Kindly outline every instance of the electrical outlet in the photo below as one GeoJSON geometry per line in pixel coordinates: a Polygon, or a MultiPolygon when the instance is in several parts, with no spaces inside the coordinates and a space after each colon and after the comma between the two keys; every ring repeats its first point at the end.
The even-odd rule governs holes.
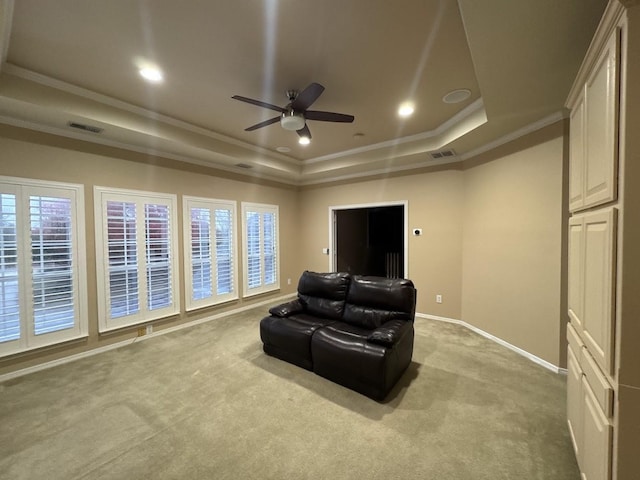
{"type": "Polygon", "coordinates": [[[287,278],[287,285],[291,285],[291,278],[287,278]]]}
{"type": "Polygon", "coordinates": [[[153,333],[153,325],[147,325],[145,331],[146,334],[148,335],[152,333],[153,333]]]}
{"type": "Polygon", "coordinates": [[[437,296],[436,294],[436,303],[441,304],[442,302],[442,295],[438,294],[437,296]]]}

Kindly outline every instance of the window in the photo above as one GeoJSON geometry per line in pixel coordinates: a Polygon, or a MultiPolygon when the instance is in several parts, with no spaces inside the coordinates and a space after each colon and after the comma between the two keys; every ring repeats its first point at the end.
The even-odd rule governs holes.
{"type": "Polygon", "coordinates": [[[97,276],[99,307],[99,331],[107,331],[179,313],[179,293],[177,280],[176,199],[175,195],[95,187],[96,243],[97,276]]]}
{"type": "Polygon", "coordinates": [[[244,254],[244,297],[279,289],[279,272],[278,207],[274,205],[267,205],[242,202],[244,254]]]}
{"type": "Polygon", "coordinates": [[[237,298],[235,247],[235,232],[236,204],[232,201],[217,200],[183,196],[185,262],[186,310],[212,305],[237,298]]]}
{"type": "Polygon", "coordinates": [[[6,177],[0,177],[0,355],[7,355],[87,336],[86,271],[82,267],[85,263],[84,214],[83,186],[6,177]]]}

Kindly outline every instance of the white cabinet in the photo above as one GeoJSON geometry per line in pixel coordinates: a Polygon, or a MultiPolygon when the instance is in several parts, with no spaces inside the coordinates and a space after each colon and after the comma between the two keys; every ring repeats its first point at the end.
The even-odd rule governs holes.
{"type": "Polygon", "coordinates": [[[606,480],[610,478],[612,451],[612,443],[613,389],[598,367],[584,344],[572,325],[568,323],[567,328],[568,351],[567,376],[567,420],[569,431],[583,480],[606,480]]]}
{"type": "Polygon", "coordinates": [[[582,429],[582,451],[580,467],[583,480],[605,480],[610,478],[611,470],[612,425],[601,409],[594,393],[586,378],[582,376],[582,394],[583,398],[582,411],[583,416],[582,429]]]}
{"type": "Polygon", "coordinates": [[[570,136],[569,140],[570,162],[569,197],[569,205],[570,211],[574,211],[578,210],[584,206],[584,165],[585,161],[584,148],[584,94],[579,97],[578,102],[571,111],[570,118],[570,136]]]}
{"type": "Polygon", "coordinates": [[[617,29],[611,36],[599,56],[584,85],[580,94],[571,108],[570,125],[570,180],[569,195],[570,211],[576,211],[614,201],[617,197],[618,140],[618,117],[620,34],[617,29]]]}
{"type": "Polygon", "coordinates": [[[583,437],[583,420],[582,371],[576,354],[570,344],[568,348],[567,369],[567,420],[569,431],[578,463],[580,466],[582,463],[583,437]]]}
{"type": "Polygon", "coordinates": [[[578,333],[582,337],[587,348],[601,369],[608,374],[613,374],[614,289],[615,269],[615,250],[617,209],[609,208],[574,216],[569,219],[569,242],[568,301],[570,321],[578,333]]]}

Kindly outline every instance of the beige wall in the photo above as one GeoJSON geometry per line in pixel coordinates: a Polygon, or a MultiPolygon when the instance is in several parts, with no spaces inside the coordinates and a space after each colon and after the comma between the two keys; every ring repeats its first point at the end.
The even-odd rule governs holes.
{"type": "Polygon", "coordinates": [[[463,181],[462,173],[455,167],[437,169],[407,176],[391,177],[337,186],[310,188],[301,191],[299,219],[300,236],[302,248],[301,264],[303,268],[318,271],[328,271],[330,258],[322,253],[322,247],[329,247],[329,207],[401,201],[408,201],[409,229],[422,228],[423,236],[408,235],[408,248],[409,268],[408,277],[412,279],[418,291],[417,312],[460,319],[461,295],[461,260],[463,181]],[[435,294],[443,295],[443,304],[435,304],[435,294]]]}
{"type": "Polygon", "coordinates": [[[408,201],[409,222],[408,243],[409,275],[418,289],[417,312],[465,321],[556,365],[564,366],[561,350],[565,317],[562,302],[563,229],[562,224],[562,170],[565,148],[561,122],[463,164],[431,168],[405,175],[381,177],[372,180],[296,189],[187,165],[9,127],[0,127],[0,175],[19,176],[84,184],[86,205],[90,336],[86,342],[0,359],[0,374],[136,336],[134,328],[107,335],[98,335],[93,222],[93,185],[97,185],[277,204],[280,208],[281,291],[274,294],[231,303],[153,323],[158,330],[262,300],[293,292],[302,270],[328,271],[330,258],[321,249],[329,246],[329,207],[371,203],[408,201]],[[423,236],[409,235],[412,228],[423,228],[423,236]],[[442,305],[435,302],[436,294],[444,296],[442,305]]]}
{"type": "MultiPolygon", "coordinates": [[[[252,297],[246,301],[240,300],[188,313],[184,311],[184,291],[181,291],[182,313],[176,317],[153,322],[156,330],[212,315],[244,305],[294,292],[295,284],[287,286],[286,279],[299,275],[297,234],[297,190],[288,187],[256,183],[246,178],[242,181],[205,174],[205,169],[197,168],[193,171],[183,171],[162,166],[147,163],[144,156],[8,127],[0,127],[0,175],[84,184],[87,245],[87,264],[89,303],[89,339],[68,345],[0,359],[0,374],[135,337],[137,328],[128,328],[104,335],[98,335],[93,201],[93,189],[94,185],[178,194],[178,212],[182,211],[181,195],[188,195],[237,200],[238,234],[240,230],[240,201],[247,201],[274,204],[278,205],[280,214],[281,290],[275,293],[252,297]]],[[[241,246],[237,244],[239,267],[239,292],[242,293],[241,246]]],[[[179,217],[179,252],[182,252],[182,223],[179,217]]],[[[180,257],[180,286],[185,285],[182,281],[184,266],[180,257]]]]}
{"type": "Polygon", "coordinates": [[[565,316],[561,281],[563,268],[562,239],[564,235],[563,210],[563,180],[564,146],[562,124],[559,123],[466,164],[464,174],[463,252],[462,271],[462,320],[471,324],[557,366],[563,363],[565,316]]]}

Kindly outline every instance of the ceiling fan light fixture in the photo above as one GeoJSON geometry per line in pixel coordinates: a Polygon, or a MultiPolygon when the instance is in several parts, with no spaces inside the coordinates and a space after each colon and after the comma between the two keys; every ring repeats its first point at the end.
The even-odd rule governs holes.
{"type": "Polygon", "coordinates": [[[282,113],[280,120],[281,125],[284,129],[292,131],[296,131],[302,129],[305,125],[305,120],[303,115],[292,110],[282,113]]]}

